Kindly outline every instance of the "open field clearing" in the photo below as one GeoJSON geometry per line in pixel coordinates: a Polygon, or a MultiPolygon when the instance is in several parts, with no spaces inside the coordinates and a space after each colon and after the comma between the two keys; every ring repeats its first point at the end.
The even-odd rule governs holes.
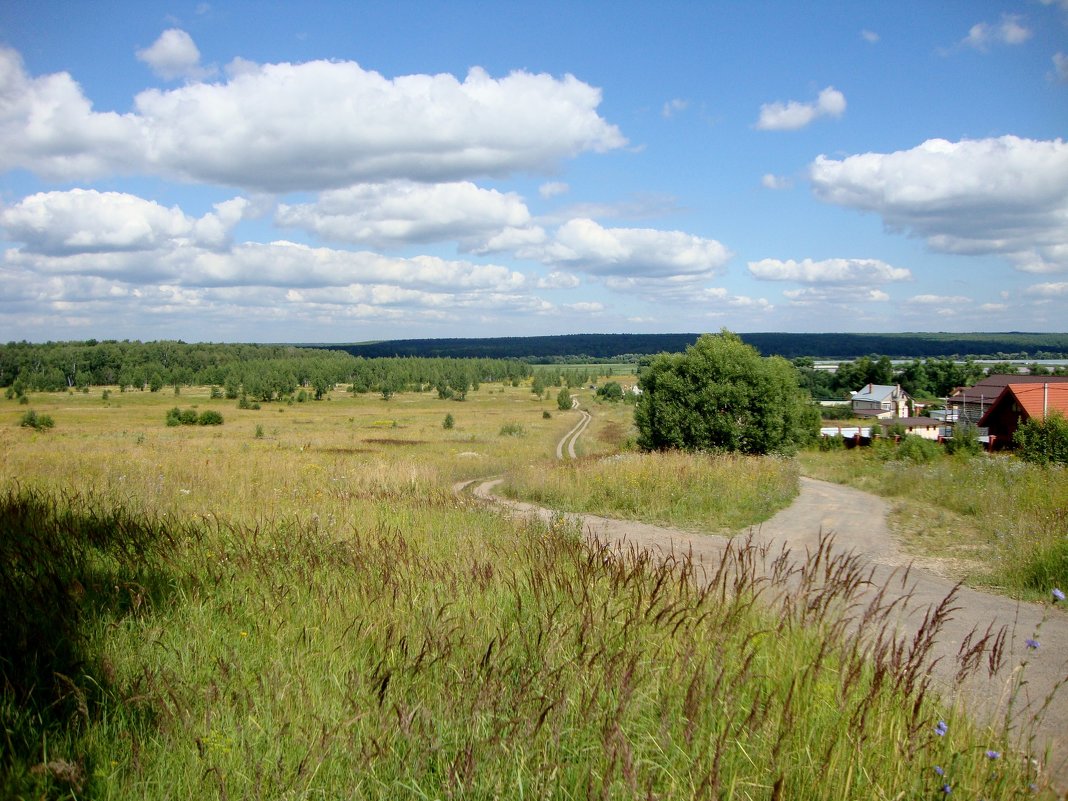
{"type": "MultiPolygon", "coordinates": [[[[630,406],[588,403],[593,418],[573,464],[553,467],[556,443],[577,419],[522,387],[485,384],[461,403],[402,393],[389,400],[334,392],[328,400],[242,410],[203,391],[32,395],[29,405],[0,405],[5,643],[18,643],[4,658],[5,772],[0,794],[39,798],[590,798],[887,799],[934,796],[948,785],[958,797],[1027,798],[1046,779],[1004,732],[980,729],[929,691],[927,639],[868,654],[843,615],[855,600],[863,570],[854,562],[811,562],[786,607],[765,608],[760,600],[775,595],[756,567],[766,556],[750,546],[732,549],[718,574],[700,583],[693,563],[591,543],[567,523],[521,522],[451,490],[454,483],[482,476],[574,471],[575,480],[716,492],[727,477],[699,458],[613,456],[628,439],[630,406]],[[165,426],[169,407],[222,413],[222,426],[165,426]],[[55,418],[55,428],[41,433],[17,425],[28,407],[55,418]]],[[[867,643],[892,632],[891,607],[875,603],[862,617],[867,643]]],[[[787,488],[795,475],[789,463],[755,461],[743,469],[771,470],[787,488]]],[[[969,650],[963,673],[984,671],[992,641],[969,650]]],[[[739,503],[767,514],[732,487],[739,503]]]]}

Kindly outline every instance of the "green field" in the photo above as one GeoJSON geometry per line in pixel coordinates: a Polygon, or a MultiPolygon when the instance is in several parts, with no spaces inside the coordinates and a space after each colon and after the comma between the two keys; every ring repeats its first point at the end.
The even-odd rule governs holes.
{"type": "MultiPolygon", "coordinates": [[[[575,508],[627,499],[627,486],[642,489],[617,511],[716,531],[755,523],[791,500],[798,467],[791,461],[648,455],[621,451],[632,439],[629,405],[596,403],[587,389],[575,393],[594,416],[574,463],[555,463],[555,443],[578,419],[524,385],[484,383],[462,402],[439,400],[429,392],[355,396],[337,389],[323,401],[262,403],[260,410],[241,409],[201,388],[148,392],[30,393],[27,404],[0,400],[5,642],[18,643],[3,657],[5,742],[0,796],[16,798],[662,798],[817,799],[934,797],[948,780],[959,797],[1032,797],[1033,767],[1011,755],[1004,732],[981,729],[928,691],[922,649],[903,661],[869,658],[841,621],[852,591],[847,580],[797,590],[811,603],[766,609],[755,554],[740,544],[714,582],[705,586],[684,556],[670,561],[590,543],[561,518],[550,524],[518,520],[453,490],[458,481],[508,475],[518,493],[576,484],[575,508]],[[220,412],[220,426],[166,426],[167,410],[175,406],[220,412]],[[653,499],[680,499],[702,487],[730,489],[728,511],[653,499]],[[18,424],[28,409],[54,417],[55,428],[39,432],[18,424]]],[[[892,623],[876,613],[862,634],[873,638],[892,623]]]]}

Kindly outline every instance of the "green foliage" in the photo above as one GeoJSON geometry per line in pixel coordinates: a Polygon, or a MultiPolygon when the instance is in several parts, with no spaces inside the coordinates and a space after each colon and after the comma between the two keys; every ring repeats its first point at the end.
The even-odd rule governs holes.
{"type": "Polygon", "coordinates": [[[262,424],[257,424],[255,428],[254,437],[259,439],[264,437],[264,430],[262,424]]]}
{"type": "Polygon", "coordinates": [[[39,414],[33,410],[29,410],[21,416],[19,425],[22,427],[28,427],[38,431],[45,431],[54,427],[54,420],[49,414],[39,414]]]}
{"type": "Polygon", "coordinates": [[[557,403],[559,410],[564,411],[568,410],[572,408],[572,397],[569,391],[566,387],[562,387],[558,393],[557,398],[557,403]]]}
{"type": "Polygon", "coordinates": [[[511,436],[516,437],[523,436],[525,432],[523,427],[521,424],[512,422],[502,425],[499,431],[499,436],[511,436]]]}
{"type": "Polygon", "coordinates": [[[199,414],[192,408],[184,410],[174,407],[166,413],[166,426],[191,425],[222,425],[223,417],[219,412],[212,410],[207,410],[199,414]]]}
{"type": "Polygon", "coordinates": [[[983,448],[979,438],[979,432],[977,427],[969,423],[957,423],[953,429],[952,436],[944,442],[944,446],[947,453],[953,455],[973,456],[981,453],[983,448]]]}
{"type": "Polygon", "coordinates": [[[624,394],[621,385],[615,381],[609,381],[598,387],[596,393],[597,397],[610,402],[617,402],[623,400],[624,394]]]}
{"type": "Polygon", "coordinates": [[[736,335],[725,330],[718,335],[704,335],[683,354],[661,354],[638,377],[643,391],[635,410],[639,446],[644,450],[680,449],[694,451],[726,450],[754,454],[791,451],[813,439],[818,431],[818,414],[804,391],[800,389],[793,365],[779,357],[763,358],[736,335]]]}
{"type": "Polygon", "coordinates": [[[1013,442],[1020,457],[1029,462],[1042,465],[1051,464],[1068,464],[1068,420],[1059,411],[1054,411],[1043,421],[1032,418],[1024,422],[1013,435],[1013,442]]]}
{"type": "Polygon", "coordinates": [[[551,414],[548,410],[544,410],[542,414],[542,418],[545,419],[551,419],[552,415],[551,414]]]}
{"type": "Polygon", "coordinates": [[[833,406],[819,406],[819,413],[822,420],[837,420],[852,419],[855,415],[851,405],[847,404],[841,404],[833,406]]]}
{"type": "Polygon", "coordinates": [[[443,421],[442,426],[444,430],[450,430],[454,428],[455,423],[452,413],[447,413],[443,421]]]}
{"type": "Polygon", "coordinates": [[[831,436],[821,436],[818,441],[818,447],[820,451],[825,452],[843,450],[845,446],[844,438],[840,435],[835,435],[831,436]]]}
{"type": "Polygon", "coordinates": [[[210,388],[210,398],[214,400],[223,399],[223,391],[217,385],[212,385],[210,388]]]}

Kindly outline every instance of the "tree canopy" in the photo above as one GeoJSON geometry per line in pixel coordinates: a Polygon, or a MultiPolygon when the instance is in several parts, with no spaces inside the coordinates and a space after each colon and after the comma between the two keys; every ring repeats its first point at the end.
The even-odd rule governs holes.
{"type": "Polygon", "coordinates": [[[816,435],[820,419],[806,392],[800,388],[794,367],[782,357],[761,357],[758,351],[727,330],[717,335],[703,335],[682,354],[660,354],[638,376],[642,392],[635,411],[639,447],[648,450],[680,449],[689,450],[724,450],[755,454],[790,452],[816,435]]]}

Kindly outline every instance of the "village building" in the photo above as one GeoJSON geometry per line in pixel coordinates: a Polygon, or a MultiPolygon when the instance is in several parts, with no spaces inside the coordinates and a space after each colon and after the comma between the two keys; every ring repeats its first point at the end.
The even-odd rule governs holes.
{"type": "Polygon", "coordinates": [[[986,377],[972,386],[957,388],[947,399],[947,409],[950,420],[981,425],[980,421],[1009,384],[1018,385],[1068,384],[1068,376],[1038,376],[995,374],[986,377]]]}
{"type": "Polygon", "coordinates": [[[908,417],[910,412],[911,397],[898,385],[881,385],[869,384],[860,390],[852,394],[851,401],[852,410],[857,417],[872,417],[880,419],[886,419],[908,417]]]}
{"type": "Polygon", "coordinates": [[[1058,413],[1068,417],[1068,381],[1053,382],[1049,376],[1043,381],[1007,384],[990,405],[979,421],[979,426],[987,430],[991,449],[1011,448],[1014,432],[1025,422],[1032,419],[1042,421],[1051,414],[1058,413]]]}

